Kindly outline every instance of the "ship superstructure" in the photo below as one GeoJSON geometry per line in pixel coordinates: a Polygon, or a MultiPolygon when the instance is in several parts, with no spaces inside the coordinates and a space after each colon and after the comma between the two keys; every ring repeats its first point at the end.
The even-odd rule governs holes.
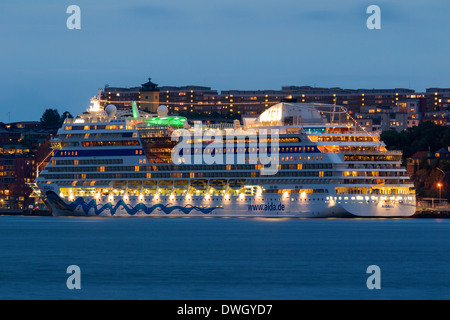
{"type": "Polygon", "coordinates": [[[269,108],[257,117],[230,124],[206,125],[191,122],[183,117],[167,114],[167,108],[160,106],[156,115],[139,112],[135,106],[130,110],[117,111],[113,104],[102,110],[94,100],[90,110],[74,119],[67,119],[51,142],[54,150],[51,160],[36,180],[37,191],[55,215],[150,216],[332,217],[400,217],[413,215],[416,207],[414,187],[401,164],[401,151],[388,151],[377,133],[366,132],[348,121],[344,108],[333,105],[306,103],[279,103],[269,108]],[[228,136],[234,134],[232,141],[220,145],[215,138],[228,136]],[[176,132],[185,134],[183,139],[173,139],[176,132]],[[196,130],[202,130],[202,136],[196,135],[196,130]],[[185,144],[180,150],[180,141],[185,144]]]}

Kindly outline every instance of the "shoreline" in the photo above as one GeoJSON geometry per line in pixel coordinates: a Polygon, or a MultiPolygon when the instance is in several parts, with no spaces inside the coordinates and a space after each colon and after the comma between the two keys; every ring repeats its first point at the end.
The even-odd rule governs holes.
{"type": "Polygon", "coordinates": [[[12,209],[14,210],[0,210],[0,216],[52,216],[51,212],[48,210],[21,210],[17,209],[17,210],[12,209]]]}
{"type": "MultiPolygon", "coordinates": [[[[0,216],[52,216],[51,212],[48,210],[0,210],[0,216]]],[[[419,210],[413,215],[409,217],[404,217],[405,219],[414,218],[450,218],[450,211],[446,210],[439,211],[435,210],[419,210]]],[[[388,218],[386,217],[379,217],[382,218],[388,218]]],[[[375,218],[377,217],[372,217],[375,218]]]]}

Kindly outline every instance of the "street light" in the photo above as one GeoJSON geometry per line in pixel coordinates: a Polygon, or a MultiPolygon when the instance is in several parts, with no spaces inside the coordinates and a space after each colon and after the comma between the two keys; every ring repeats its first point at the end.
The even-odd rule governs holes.
{"type": "Polygon", "coordinates": [[[439,203],[441,206],[441,193],[442,185],[439,181],[437,184],[437,186],[439,190],[439,203]]]}
{"type": "Polygon", "coordinates": [[[443,186],[444,179],[446,175],[449,172],[445,172],[441,169],[439,168],[435,168],[438,170],[442,173],[443,173],[443,175],[440,180],[442,181],[442,183],[440,182],[439,181],[437,185],[439,189],[439,198],[441,198],[441,189],[443,186]]]}

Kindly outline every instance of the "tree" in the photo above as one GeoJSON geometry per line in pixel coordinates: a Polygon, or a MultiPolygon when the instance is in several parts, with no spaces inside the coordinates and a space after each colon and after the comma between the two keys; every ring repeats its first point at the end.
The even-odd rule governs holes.
{"type": "Polygon", "coordinates": [[[42,126],[47,127],[59,126],[60,124],[60,120],[61,118],[59,112],[58,113],[57,109],[46,109],[43,114],[40,120],[42,126]]]}
{"type": "Polygon", "coordinates": [[[64,122],[66,118],[73,118],[73,116],[69,113],[71,112],[65,111],[61,116],[59,124],[62,125],[64,122]]]}
{"type": "Polygon", "coordinates": [[[380,137],[385,143],[388,149],[391,150],[395,149],[403,151],[403,160],[409,157],[417,151],[429,151],[434,152],[439,149],[450,145],[450,128],[438,125],[430,121],[425,121],[416,126],[400,132],[390,131],[383,131],[380,137]]]}

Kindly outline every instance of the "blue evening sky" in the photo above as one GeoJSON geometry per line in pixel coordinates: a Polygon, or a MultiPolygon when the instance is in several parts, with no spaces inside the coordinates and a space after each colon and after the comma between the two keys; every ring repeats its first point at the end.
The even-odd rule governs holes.
{"type": "Polygon", "coordinates": [[[86,109],[92,96],[106,84],[113,86],[137,86],[145,82],[149,76],[160,85],[205,85],[217,90],[240,89],[279,89],[284,85],[303,85],[350,88],[409,88],[422,91],[430,87],[450,87],[449,77],[450,65],[450,2],[445,0],[423,1],[412,0],[380,1],[348,0],[149,0],[52,0],[0,0],[0,121],[38,120],[46,108],[57,108],[60,113],[67,110],[76,115],[86,109]],[[67,7],[74,4],[81,8],[81,30],[70,30],[66,28],[67,7]],[[366,28],[367,7],[374,4],[381,8],[381,30],[370,30],[366,28]]]}

